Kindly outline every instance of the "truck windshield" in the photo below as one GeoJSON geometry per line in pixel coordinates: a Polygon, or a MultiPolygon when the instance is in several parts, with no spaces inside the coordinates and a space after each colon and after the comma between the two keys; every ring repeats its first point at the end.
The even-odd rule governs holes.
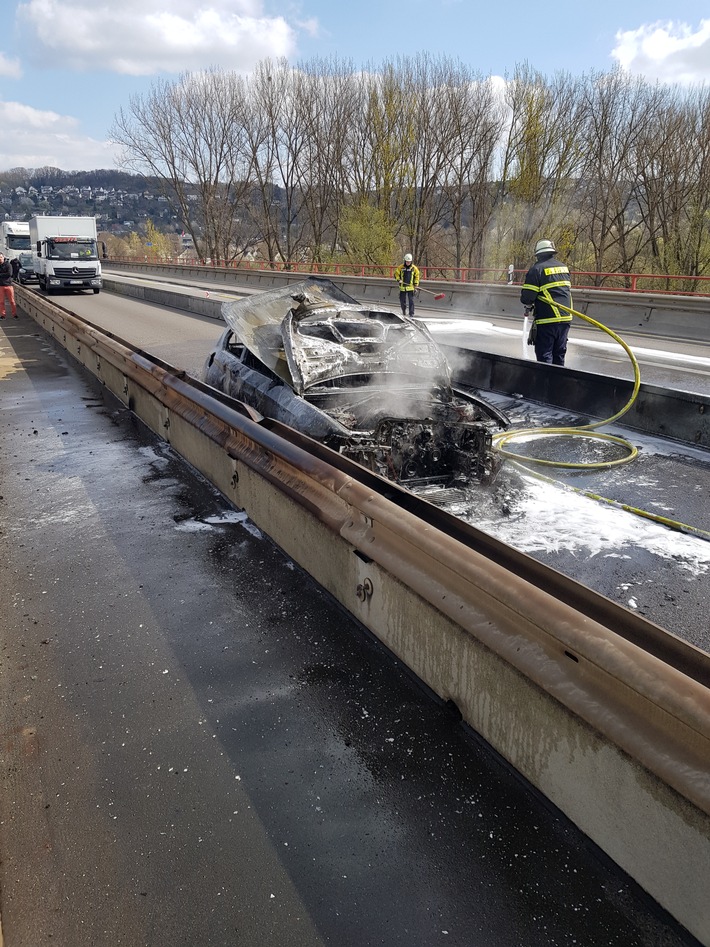
{"type": "Polygon", "coordinates": [[[97,245],[95,239],[85,238],[62,238],[48,239],[47,244],[47,258],[57,260],[98,260],[97,245]]]}
{"type": "Polygon", "coordinates": [[[31,250],[30,236],[26,235],[6,234],[6,240],[8,249],[17,250],[31,250]]]}

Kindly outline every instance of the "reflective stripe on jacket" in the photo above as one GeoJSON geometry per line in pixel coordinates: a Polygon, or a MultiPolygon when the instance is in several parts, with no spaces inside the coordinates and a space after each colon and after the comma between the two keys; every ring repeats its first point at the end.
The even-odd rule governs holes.
{"type": "Polygon", "coordinates": [[[405,264],[401,264],[394,270],[394,277],[399,283],[400,291],[412,291],[418,287],[420,279],[420,273],[418,268],[413,264],[407,267],[405,264]]]}
{"type": "Polygon", "coordinates": [[[540,324],[559,322],[568,322],[572,320],[572,315],[554,304],[557,302],[568,308],[572,308],[571,283],[569,268],[551,255],[535,262],[525,276],[520,296],[523,305],[535,308],[535,323],[540,324]]]}

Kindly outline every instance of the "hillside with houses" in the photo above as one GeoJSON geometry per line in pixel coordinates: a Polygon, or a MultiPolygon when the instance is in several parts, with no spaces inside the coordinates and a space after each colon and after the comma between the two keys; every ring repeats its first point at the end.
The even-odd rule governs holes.
{"type": "MultiPolygon", "coordinates": [[[[27,221],[35,215],[62,215],[95,216],[97,227],[105,240],[126,241],[133,235],[145,239],[147,233],[158,233],[167,237],[174,252],[190,248],[192,241],[186,236],[184,222],[176,215],[167,198],[161,191],[159,182],[139,176],[110,171],[103,172],[65,173],[48,168],[44,172],[15,169],[9,172],[0,172],[0,219],[27,221]]],[[[188,196],[188,200],[198,202],[197,194],[188,196]]]]}

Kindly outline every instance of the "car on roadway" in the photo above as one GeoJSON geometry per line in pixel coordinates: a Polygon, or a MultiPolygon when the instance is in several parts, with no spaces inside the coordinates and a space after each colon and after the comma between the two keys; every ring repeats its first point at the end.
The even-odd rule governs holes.
{"type": "Polygon", "coordinates": [[[500,462],[492,448],[492,434],[510,424],[504,413],[476,395],[453,388],[447,359],[424,325],[391,310],[364,305],[326,278],[310,277],[285,287],[224,303],[221,311],[228,326],[206,360],[202,378],[207,384],[255,409],[259,414],[281,422],[321,442],[379,474],[408,487],[431,485],[453,486],[492,480],[500,462]]]}
{"type": "Polygon", "coordinates": [[[38,283],[38,278],[34,268],[34,259],[31,253],[21,253],[18,257],[20,268],[17,275],[17,280],[22,286],[30,283],[38,283]]]}

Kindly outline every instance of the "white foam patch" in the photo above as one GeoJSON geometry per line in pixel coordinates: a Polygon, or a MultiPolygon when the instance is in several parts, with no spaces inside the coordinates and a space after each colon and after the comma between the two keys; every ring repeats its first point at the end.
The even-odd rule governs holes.
{"type": "Polygon", "coordinates": [[[141,455],[150,463],[163,468],[169,464],[169,459],[158,453],[153,447],[147,446],[142,446],[138,448],[138,453],[141,455]]]}
{"type": "MultiPolygon", "coordinates": [[[[630,346],[635,356],[642,358],[646,360],[651,359],[658,361],[668,361],[677,364],[692,365],[706,370],[710,369],[710,358],[702,357],[664,350],[645,348],[634,345],[630,346]]],[[[619,351],[619,343],[612,341],[597,341],[570,336],[567,345],[609,351],[619,351]]]]}
{"type": "Polygon", "coordinates": [[[257,538],[262,538],[262,531],[248,518],[248,514],[243,511],[226,511],[220,515],[206,518],[205,522],[217,525],[228,524],[241,524],[246,531],[257,538]]]}
{"type": "Polygon", "coordinates": [[[246,513],[242,511],[225,511],[217,515],[204,518],[205,523],[217,525],[226,524],[244,523],[248,517],[246,513]]]}
{"type": "Polygon", "coordinates": [[[485,520],[478,509],[472,516],[463,518],[502,541],[530,554],[563,552],[569,555],[586,558],[601,557],[631,557],[641,549],[656,556],[673,561],[674,567],[682,569],[694,577],[705,575],[710,571],[710,542],[694,536],[684,534],[629,513],[532,478],[510,517],[485,520]]]}
{"type": "MultiPolygon", "coordinates": [[[[420,319],[433,335],[458,334],[511,336],[522,337],[524,329],[499,326],[487,321],[473,318],[469,319],[420,319]]],[[[710,358],[660,349],[641,347],[632,344],[631,349],[638,358],[695,367],[704,370],[710,370],[710,358]]],[[[575,347],[607,352],[619,353],[623,351],[617,341],[581,337],[571,334],[568,341],[568,347],[575,347]]]]}
{"type": "Polygon", "coordinates": [[[246,519],[243,523],[244,529],[252,535],[257,538],[261,539],[263,535],[260,529],[254,524],[250,520],[246,519]]]}
{"type": "Polygon", "coordinates": [[[248,515],[242,511],[226,511],[222,513],[207,517],[203,520],[187,519],[176,523],[175,530],[183,532],[202,532],[212,530],[221,526],[233,524],[241,524],[246,531],[260,540],[263,536],[262,531],[248,519],[248,515]]]}
{"type": "Polygon", "coordinates": [[[521,336],[521,329],[498,326],[490,322],[476,319],[421,319],[432,334],[462,333],[506,335],[511,336],[521,336]]]}
{"type": "Polygon", "coordinates": [[[207,523],[192,519],[193,520],[185,520],[175,524],[175,528],[177,531],[191,533],[208,531],[214,528],[213,526],[207,523]]]}

